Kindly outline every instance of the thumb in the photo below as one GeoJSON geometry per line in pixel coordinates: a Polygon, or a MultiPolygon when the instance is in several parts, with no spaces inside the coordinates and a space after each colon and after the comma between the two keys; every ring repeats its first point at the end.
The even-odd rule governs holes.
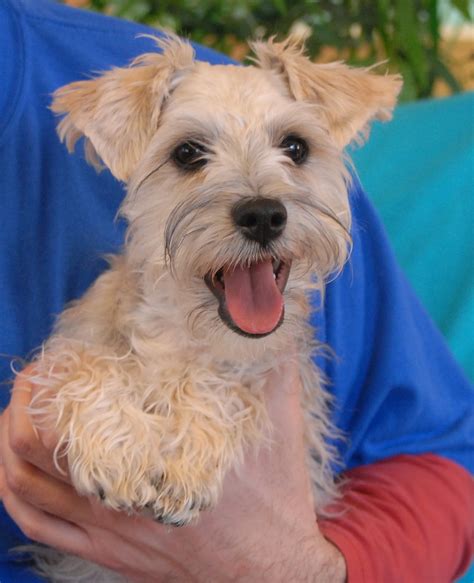
{"type": "Polygon", "coordinates": [[[290,450],[292,454],[299,450],[303,449],[304,435],[304,420],[301,406],[302,392],[299,365],[296,354],[292,351],[282,359],[269,375],[264,390],[265,402],[272,426],[272,441],[279,447],[284,446],[285,450],[290,450]]]}

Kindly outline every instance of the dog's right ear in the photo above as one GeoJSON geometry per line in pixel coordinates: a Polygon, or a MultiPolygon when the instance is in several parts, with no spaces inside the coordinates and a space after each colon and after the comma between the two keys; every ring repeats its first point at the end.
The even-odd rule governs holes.
{"type": "Polygon", "coordinates": [[[342,149],[354,140],[361,142],[368,135],[371,122],[375,120],[390,120],[403,81],[399,75],[377,75],[369,68],[352,68],[340,62],[325,64],[315,64],[305,55],[304,44],[301,38],[291,34],[284,42],[276,42],[273,37],[266,42],[259,41],[251,44],[256,56],[256,62],[262,69],[271,70],[286,83],[291,94],[297,100],[317,104],[331,136],[337,146],[342,149]]]}
{"type": "Polygon", "coordinates": [[[96,167],[101,167],[103,162],[119,180],[127,181],[157,128],[161,107],[183,72],[190,68],[194,61],[194,50],[190,44],[174,36],[169,36],[163,39],[153,37],[163,53],[149,53],[136,58],[129,67],[113,69],[94,79],[72,83],[57,90],[53,96],[52,111],[65,116],[58,125],[58,134],[71,153],[79,137],[85,137],[85,148],[87,160],[96,167]]]}

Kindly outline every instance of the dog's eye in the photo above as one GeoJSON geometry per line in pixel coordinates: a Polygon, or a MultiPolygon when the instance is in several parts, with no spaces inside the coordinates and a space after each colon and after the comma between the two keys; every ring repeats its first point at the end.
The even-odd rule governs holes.
{"type": "Polygon", "coordinates": [[[299,165],[303,163],[307,158],[309,151],[308,145],[305,140],[297,136],[291,135],[285,137],[281,143],[280,146],[284,151],[287,156],[296,164],[299,165]]]}
{"type": "Polygon", "coordinates": [[[192,141],[188,141],[177,146],[173,152],[172,157],[173,161],[181,168],[188,170],[196,170],[207,164],[207,159],[205,158],[206,150],[202,145],[192,141]]]}

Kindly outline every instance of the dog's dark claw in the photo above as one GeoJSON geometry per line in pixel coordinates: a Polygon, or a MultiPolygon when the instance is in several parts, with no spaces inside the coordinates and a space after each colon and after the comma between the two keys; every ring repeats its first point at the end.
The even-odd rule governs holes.
{"type": "Polygon", "coordinates": [[[189,506],[188,510],[191,511],[195,510],[197,507],[200,513],[201,512],[208,509],[210,505],[204,502],[200,503],[200,504],[195,500],[194,502],[193,500],[189,506]]]}
{"type": "Polygon", "coordinates": [[[154,519],[157,522],[164,525],[175,527],[181,527],[186,525],[188,521],[182,520],[177,520],[172,518],[174,517],[167,515],[156,515],[154,519]]]}

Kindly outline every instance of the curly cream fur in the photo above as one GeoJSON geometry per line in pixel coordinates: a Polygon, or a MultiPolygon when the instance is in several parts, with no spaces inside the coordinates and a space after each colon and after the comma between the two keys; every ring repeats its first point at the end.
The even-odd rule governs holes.
{"type": "MultiPolygon", "coordinates": [[[[84,495],[99,496],[108,507],[134,512],[148,511],[164,522],[183,525],[198,518],[199,512],[217,503],[226,471],[242,461],[246,449],[271,445],[270,426],[262,390],[270,371],[284,361],[289,341],[295,342],[303,389],[308,457],[318,513],[336,494],[333,476],[334,451],[327,443],[334,431],[330,423],[329,400],[320,371],[314,366],[314,332],[308,327],[309,295],[317,290],[323,296],[325,281],[343,268],[350,246],[349,178],[342,147],[370,122],[394,105],[399,80],[337,65],[323,67],[311,64],[293,42],[256,44],[259,67],[216,66],[194,61],[191,46],[175,37],[160,42],[163,53],[140,56],[128,69],[114,69],[98,78],[69,85],[56,91],[52,110],[63,115],[58,132],[70,149],[82,135],[90,158],[103,161],[118,178],[127,182],[127,194],[121,210],[129,225],[125,248],[84,297],[64,311],[36,363],[36,382],[44,387],[31,406],[37,423],[54,423],[60,439],[56,452],[58,467],[65,459],[74,485],[84,495]],[[285,293],[285,322],[269,336],[257,340],[239,336],[222,323],[217,311],[217,303],[202,279],[225,266],[252,263],[270,254],[293,262],[285,293]],[[284,233],[266,250],[242,237],[231,220],[230,209],[242,199],[261,195],[282,201],[289,216],[284,233]],[[200,173],[183,173],[169,157],[179,143],[197,139],[207,145],[211,160],[200,173]],[[311,155],[302,167],[295,167],[278,145],[289,134],[302,135],[308,143],[311,155]]],[[[39,552],[38,563],[52,581],[66,580],[67,558],[42,560],[39,552]]],[[[100,569],[92,577],[89,564],[80,576],[76,558],[71,564],[77,581],[101,580],[100,569]]]]}

